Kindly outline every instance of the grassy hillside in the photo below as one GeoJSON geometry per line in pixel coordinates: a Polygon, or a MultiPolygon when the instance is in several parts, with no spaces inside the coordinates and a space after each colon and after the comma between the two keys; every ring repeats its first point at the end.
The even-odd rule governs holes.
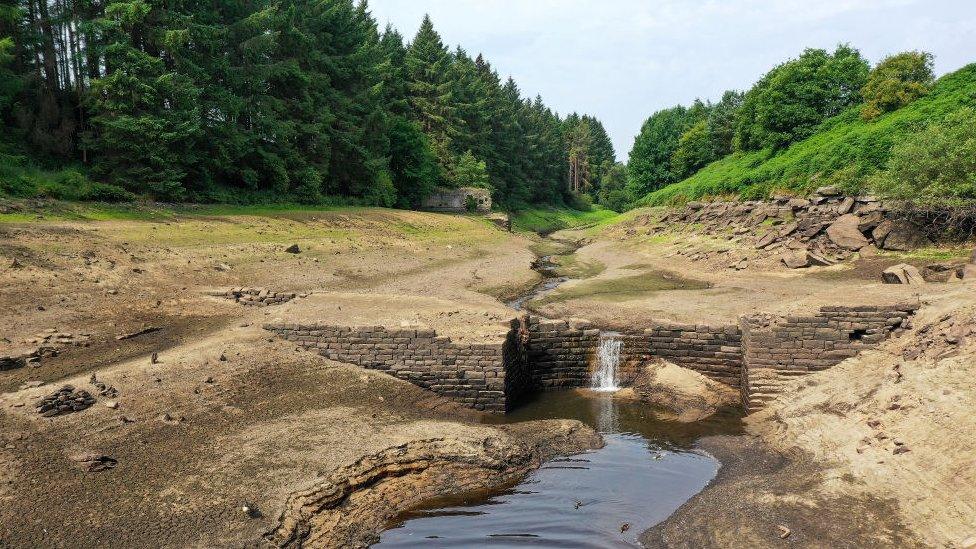
{"type": "Polygon", "coordinates": [[[595,207],[588,211],[584,211],[567,208],[537,208],[521,210],[512,216],[513,229],[520,231],[526,231],[540,233],[547,233],[567,228],[588,226],[604,222],[617,216],[617,213],[610,210],[595,207]]]}
{"type": "Polygon", "coordinates": [[[773,190],[785,190],[801,194],[827,184],[836,184],[851,192],[861,190],[866,177],[885,166],[892,146],[907,136],[961,108],[976,106],[976,63],[940,78],[928,95],[905,107],[870,122],[863,121],[859,115],[859,106],[825,122],[816,134],[779,152],[762,151],[733,154],[711,164],[689,178],[651,193],[638,201],[639,205],[662,205],[717,195],[737,195],[744,198],[766,198],[773,190]]]}

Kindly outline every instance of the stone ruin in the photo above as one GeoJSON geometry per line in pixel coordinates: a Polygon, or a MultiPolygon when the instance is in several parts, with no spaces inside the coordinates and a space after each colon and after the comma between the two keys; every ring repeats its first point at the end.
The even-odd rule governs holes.
{"type": "Polygon", "coordinates": [[[227,299],[231,299],[245,306],[252,307],[264,307],[282,304],[298,297],[304,297],[308,294],[299,294],[295,292],[277,292],[264,288],[245,288],[233,288],[223,291],[217,291],[210,294],[215,297],[222,297],[227,299]]]}
{"type": "Polygon", "coordinates": [[[436,212],[459,213],[489,213],[492,208],[491,194],[487,189],[472,187],[462,187],[455,189],[438,188],[422,202],[422,209],[436,212]]]}
{"type": "MultiPolygon", "coordinates": [[[[602,331],[583,320],[553,320],[524,315],[512,320],[507,334],[494,343],[459,343],[428,329],[278,323],[264,325],[265,329],[329,359],[379,370],[481,411],[508,412],[526,393],[589,386],[602,331]]],[[[752,413],[777,396],[783,383],[793,377],[826,369],[877,345],[905,329],[918,305],[903,304],[886,306],[824,307],[810,316],[745,315],[736,323],[717,326],[671,323],[661,323],[621,333],[620,380],[628,384],[648,361],[663,359],[696,371],[741,392],[743,408],[752,413]]]]}

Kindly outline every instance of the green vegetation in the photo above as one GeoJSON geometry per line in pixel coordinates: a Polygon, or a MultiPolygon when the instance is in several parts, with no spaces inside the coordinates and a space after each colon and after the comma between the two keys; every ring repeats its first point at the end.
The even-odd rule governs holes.
{"type": "Polygon", "coordinates": [[[569,228],[588,226],[607,221],[617,216],[616,212],[596,207],[588,211],[565,208],[541,208],[521,210],[512,216],[512,223],[514,230],[525,231],[543,234],[569,228]]]}
{"type": "MultiPolygon", "coordinates": [[[[650,193],[638,202],[643,205],[663,205],[710,196],[733,195],[752,199],[765,198],[777,189],[803,195],[822,185],[837,184],[850,193],[869,190],[871,177],[887,167],[896,144],[903,143],[896,153],[904,158],[906,169],[911,163],[911,155],[926,149],[933,160],[940,156],[947,161],[958,160],[955,171],[945,173],[956,190],[949,190],[944,184],[931,188],[930,192],[952,196],[966,196],[971,192],[972,180],[961,175],[971,142],[961,138],[965,130],[951,120],[967,115],[955,114],[962,109],[976,107],[976,63],[940,78],[926,95],[908,105],[870,121],[862,119],[859,104],[822,123],[813,135],[783,150],[738,151],[707,166],[685,180],[650,193]],[[936,138],[942,132],[948,132],[955,137],[936,138]],[[940,129],[925,131],[931,125],[939,125],[940,129]],[[920,141],[932,140],[929,146],[920,141]]],[[[908,171],[902,171],[903,177],[909,177],[908,171]]],[[[944,169],[933,164],[935,170],[944,169]]]]}
{"type": "Polygon", "coordinates": [[[860,113],[865,120],[872,120],[884,113],[891,112],[907,105],[928,93],[935,78],[933,68],[933,57],[930,53],[913,51],[890,56],[881,61],[871,72],[862,92],[865,101],[860,113]]]}
{"type": "Polygon", "coordinates": [[[503,80],[483,56],[471,57],[461,47],[449,51],[427,17],[409,44],[395,28],[379,29],[365,2],[350,0],[257,0],[246,2],[155,2],[148,0],[11,0],[0,2],[0,196],[129,201],[135,196],[164,201],[327,204],[335,202],[414,208],[437,186],[479,185],[491,190],[494,204],[504,208],[573,203],[581,193],[598,196],[604,175],[614,166],[614,150],[601,123],[591,116],[558,116],[538,98],[524,98],[513,79],[503,80]]]}
{"type": "Polygon", "coordinates": [[[555,272],[557,275],[574,279],[585,279],[594,277],[606,270],[606,266],[602,263],[598,261],[588,261],[582,260],[575,254],[553,256],[553,260],[556,265],[555,272]]]}

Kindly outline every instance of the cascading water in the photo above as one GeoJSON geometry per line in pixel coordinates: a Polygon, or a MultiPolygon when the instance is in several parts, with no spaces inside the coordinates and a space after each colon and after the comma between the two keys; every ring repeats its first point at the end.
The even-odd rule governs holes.
{"type": "Polygon", "coordinates": [[[619,390],[618,381],[618,370],[623,342],[617,338],[618,334],[604,333],[601,337],[597,355],[598,359],[598,365],[591,378],[591,390],[602,392],[610,392],[619,390]]]}

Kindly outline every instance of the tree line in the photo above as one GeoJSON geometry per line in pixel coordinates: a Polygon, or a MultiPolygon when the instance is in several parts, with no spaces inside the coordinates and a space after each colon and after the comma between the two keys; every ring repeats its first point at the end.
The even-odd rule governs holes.
{"type": "MultiPolygon", "coordinates": [[[[411,42],[390,26],[380,31],[364,0],[243,0],[238,2],[167,0],[0,0],[0,164],[29,160],[51,166],[77,166],[67,185],[95,185],[101,197],[127,198],[137,195],[172,201],[236,201],[240,199],[315,203],[336,196],[380,206],[415,207],[438,186],[477,186],[490,188],[495,202],[508,209],[535,203],[567,203],[586,193],[599,197],[604,181],[621,180],[621,169],[603,125],[595,117],[554,113],[539,97],[525,98],[512,78],[503,79],[483,56],[447,48],[427,16],[411,42]]],[[[30,194],[31,182],[0,170],[0,192],[30,194]]]]}
{"type": "Polygon", "coordinates": [[[696,100],[690,107],[677,106],[659,111],[650,116],[643,125],[629,156],[625,188],[620,200],[636,200],[651,192],[689,177],[711,163],[735,152],[768,151],[770,155],[812,135],[829,119],[853,108],[858,108],[863,119],[869,121],[906,105],[928,93],[934,82],[933,59],[930,53],[913,51],[888,56],[873,69],[857,50],[848,45],[839,45],[832,53],[822,49],[807,49],[798,57],[774,67],[747,91],[726,91],[717,103],[696,100]]]}

